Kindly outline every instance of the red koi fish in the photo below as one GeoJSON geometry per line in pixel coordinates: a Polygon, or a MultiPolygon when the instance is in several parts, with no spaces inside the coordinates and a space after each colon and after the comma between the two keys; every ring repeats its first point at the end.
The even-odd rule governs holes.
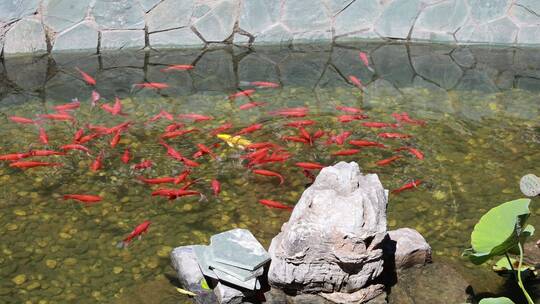
{"type": "Polygon", "coordinates": [[[91,97],[91,103],[92,107],[95,107],[99,101],[101,97],[99,93],[98,92],[94,90],[93,92],[92,90],[91,97]]]}
{"type": "Polygon", "coordinates": [[[91,134],[84,136],[83,136],[76,142],[79,144],[84,144],[89,142],[98,137],[102,136],[102,134],[98,133],[93,133],[95,134],[91,134]]]}
{"type": "Polygon", "coordinates": [[[213,179],[211,182],[211,186],[213,190],[214,195],[217,196],[218,196],[221,191],[221,186],[220,182],[216,179],[213,179]]]}
{"type": "Polygon", "coordinates": [[[312,142],[312,138],[308,131],[305,128],[301,127],[299,127],[300,136],[308,141],[311,146],[312,142]]]}
{"type": "Polygon", "coordinates": [[[306,139],[302,137],[298,136],[283,136],[280,138],[284,141],[289,141],[302,143],[309,144],[309,141],[306,139]]]}
{"type": "Polygon", "coordinates": [[[191,70],[195,67],[192,65],[181,64],[177,65],[172,65],[162,69],[160,71],[164,72],[175,71],[180,71],[191,70]]]}
{"type": "Polygon", "coordinates": [[[167,155],[176,160],[182,161],[184,157],[176,150],[171,146],[164,142],[165,141],[160,140],[160,145],[164,146],[167,150],[167,155]]]}
{"type": "Polygon", "coordinates": [[[168,139],[177,137],[185,135],[190,133],[199,131],[199,129],[195,128],[191,128],[193,129],[183,130],[179,130],[168,132],[163,133],[160,137],[163,139],[168,139]]]}
{"type": "Polygon", "coordinates": [[[105,133],[107,134],[111,134],[116,132],[126,130],[132,123],[131,121],[127,121],[115,126],[114,126],[110,128],[107,128],[105,133]]]}
{"type": "Polygon", "coordinates": [[[187,119],[192,120],[195,122],[211,120],[214,118],[212,117],[194,113],[190,113],[188,114],[179,114],[178,117],[182,119],[187,119]]]}
{"type": "Polygon", "coordinates": [[[264,126],[261,124],[254,124],[242,129],[235,134],[236,136],[241,135],[251,133],[261,129],[264,126]]]}
{"type": "Polygon", "coordinates": [[[250,82],[249,84],[256,87],[265,88],[277,88],[281,86],[277,83],[264,81],[252,81],[254,82],[250,82]]]}
{"type": "Polygon", "coordinates": [[[347,156],[356,154],[360,152],[360,150],[358,149],[349,149],[345,150],[342,150],[332,153],[332,155],[337,156],[347,156]]]}
{"type": "Polygon", "coordinates": [[[63,197],[64,200],[75,200],[84,203],[96,203],[101,201],[102,199],[101,197],[96,195],[78,194],[67,194],[63,195],[63,197]]]}
{"type": "Polygon", "coordinates": [[[199,150],[200,153],[201,151],[201,156],[205,154],[209,154],[214,160],[216,157],[216,156],[211,150],[211,149],[203,144],[198,143],[197,146],[199,150]]]}
{"type": "Polygon", "coordinates": [[[213,136],[214,136],[232,128],[233,127],[232,123],[227,122],[218,127],[211,130],[210,134],[213,136]]]}
{"type": "Polygon", "coordinates": [[[111,140],[110,143],[111,148],[115,148],[116,146],[119,142],[121,138],[121,130],[117,131],[111,140]]]}
{"type": "Polygon", "coordinates": [[[284,126],[292,127],[296,128],[303,127],[316,124],[315,123],[315,121],[311,120],[300,120],[298,121],[294,121],[284,124],[284,126]]]}
{"type": "Polygon", "coordinates": [[[424,159],[424,155],[420,150],[410,147],[401,147],[394,150],[397,151],[401,151],[406,150],[408,151],[418,159],[422,160],[424,159]]]}
{"type": "Polygon", "coordinates": [[[112,114],[113,115],[126,115],[126,114],[122,112],[122,105],[121,101],[117,96],[115,99],[115,104],[112,106],[111,106],[107,104],[104,104],[100,107],[104,110],[112,114]]]}
{"type": "Polygon", "coordinates": [[[376,136],[383,138],[401,139],[406,138],[411,138],[412,136],[413,135],[398,133],[380,133],[376,136]]]}
{"type": "Polygon", "coordinates": [[[251,101],[253,102],[249,102],[240,106],[239,107],[240,110],[247,110],[256,107],[264,106],[268,103],[262,102],[251,101]]]}
{"type": "Polygon", "coordinates": [[[397,128],[397,125],[395,124],[380,122],[365,122],[361,123],[362,126],[372,128],[397,128]]]}
{"type": "Polygon", "coordinates": [[[321,130],[317,130],[313,135],[313,137],[312,135],[313,139],[318,139],[325,135],[325,131],[321,130]]]}
{"type": "Polygon", "coordinates": [[[259,202],[261,204],[270,207],[280,209],[293,210],[293,207],[285,205],[279,202],[271,200],[265,199],[260,199],[259,202]]]}
{"type": "Polygon", "coordinates": [[[140,83],[133,85],[136,87],[141,88],[154,89],[158,90],[163,89],[165,89],[169,87],[169,85],[165,83],[149,82],[145,82],[147,83],[140,83]]]}
{"type": "Polygon", "coordinates": [[[0,161],[14,161],[18,160],[32,156],[30,153],[14,153],[12,154],[8,154],[0,155],[0,161]]]}
{"type": "Polygon", "coordinates": [[[415,181],[408,183],[397,189],[391,191],[392,193],[396,193],[396,194],[401,192],[405,190],[412,189],[416,188],[417,187],[423,183],[423,181],[419,180],[415,180],[415,181]]]}
{"type": "Polygon", "coordinates": [[[261,175],[265,176],[278,177],[280,181],[280,185],[284,183],[284,177],[280,174],[279,173],[268,170],[260,169],[256,169],[252,171],[255,174],[261,175]]]}
{"type": "Polygon", "coordinates": [[[348,137],[352,135],[352,132],[348,131],[345,131],[335,136],[335,143],[339,145],[343,145],[348,137]]]}
{"type": "Polygon", "coordinates": [[[135,170],[140,170],[150,168],[153,166],[153,162],[150,160],[145,160],[140,163],[133,166],[135,170]]]}
{"type": "Polygon", "coordinates": [[[103,165],[102,165],[104,154],[104,153],[102,150],[100,153],[92,163],[90,166],[91,171],[95,172],[101,169],[102,169],[103,165]]]}
{"type": "Polygon", "coordinates": [[[350,74],[349,79],[351,82],[352,83],[357,87],[362,90],[363,89],[363,85],[361,81],[361,80],[356,77],[352,75],[351,76],[350,74]]]}
{"type": "Polygon", "coordinates": [[[126,148],[123,153],[121,157],[121,161],[125,164],[128,164],[131,158],[130,150],[126,148]]]}
{"type": "Polygon", "coordinates": [[[83,71],[77,67],[76,68],[76,69],[81,75],[86,83],[91,86],[95,86],[96,84],[96,80],[88,74],[83,71]]]}
{"type": "Polygon", "coordinates": [[[344,123],[352,122],[352,121],[356,120],[360,120],[368,118],[368,116],[359,114],[357,115],[341,115],[337,117],[339,122],[344,123]]]}
{"type": "Polygon", "coordinates": [[[274,111],[273,111],[268,114],[275,115],[276,115],[288,117],[305,117],[308,113],[308,108],[304,107],[299,107],[297,108],[289,108],[281,109],[274,111]]]}
{"type": "Polygon", "coordinates": [[[377,142],[362,140],[349,140],[349,144],[360,147],[376,147],[385,148],[387,147],[383,144],[377,142]]]}
{"type": "Polygon", "coordinates": [[[62,155],[66,155],[66,153],[65,152],[61,152],[50,150],[32,150],[27,153],[31,155],[31,156],[38,157],[53,156],[53,155],[57,156],[62,155]]]}
{"type": "Polygon", "coordinates": [[[380,166],[384,166],[389,164],[403,157],[401,156],[397,155],[399,156],[395,156],[385,159],[381,160],[376,162],[376,165],[380,166]]]}
{"type": "Polygon", "coordinates": [[[354,114],[358,114],[363,112],[363,110],[359,108],[344,106],[335,106],[336,110],[340,111],[354,114]]]}
{"type": "Polygon", "coordinates": [[[165,128],[165,132],[170,132],[175,131],[184,127],[185,127],[185,124],[181,123],[172,123],[165,128]]]}
{"type": "Polygon", "coordinates": [[[63,164],[59,163],[42,162],[36,161],[17,161],[9,164],[10,167],[20,168],[22,169],[38,167],[46,167],[63,166],[63,164]]]}
{"type": "Polygon", "coordinates": [[[89,149],[86,147],[82,145],[78,144],[70,144],[62,146],[61,145],[60,149],[65,150],[78,150],[86,152],[87,154],[91,154],[89,149]]]}
{"type": "Polygon", "coordinates": [[[324,166],[320,164],[307,162],[299,162],[295,164],[297,166],[304,169],[311,170],[321,169],[325,167],[324,166]]]}
{"type": "Polygon", "coordinates": [[[176,185],[181,183],[186,180],[189,175],[192,172],[188,170],[185,170],[175,178],[174,183],[176,185]]]}
{"type": "Polygon", "coordinates": [[[258,150],[262,149],[267,148],[277,147],[279,145],[269,142],[260,142],[258,143],[252,143],[246,146],[246,149],[253,150],[258,150]]]}
{"type": "Polygon", "coordinates": [[[49,139],[47,134],[46,133],[45,129],[42,127],[40,127],[39,130],[39,139],[42,144],[47,145],[49,144],[49,139]]]}
{"type": "Polygon", "coordinates": [[[74,135],[73,141],[76,142],[77,142],[83,137],[84,133],[84,129],[80,128],[74,135]]]}
{"type": "Polygon", "coordinates": [[[78,109],[80,106],[80,102],[77,100],[72,101],[74,102],[64,104],[62,105],[54,106],[54,109],[58,112],[63,112],[78,109]]]}
{"type": "Polygon", "coordinates": [[[10,116],[9,119],[14,122],[16,123],[23,124],[37,124],[38,122],[34,120],[28,118],[16,116],[10,116]]]}
{"type": "Polygon", "coordinates": [[[55,114],[38,114],[37,116],[41,118],[52,120],[63,121],[75,121],[74,117],[66,113],[57,113],[55,114]]]}
{"type": "Polygon", "coordinates": [[[402,112],[404,113],[395,113],[391,114],[398,122],[402,122],[410,124],[421,125],[425,125],[426,123],[425,121],[421,120],[412,120],[407,112],[402,112]]]}
{"type": "Polygon", "coordinates": [[[174,119],[173,115],[164,110],[161,110],[158,114],[148,120],[148,122],[153,122],[159,120],[159,119],[164,118],[170,121],[173,121],[174,119]]]}
{"type": "Polygon", "coordinates": [[[127,237],[117,244],[118,249],[119,248],[127,248],[132,240],[136,237],[140,238],[143,234],[147,233],[148,229],[151,224],[151,222],[147,220],[137,226],[127,237]]]}
{"type": "Polygon", "coordinates": [[[185,157],[183,157],[181,161],[183,162],[185,166],[192,167],[198,167],[200,164],[185,157]]]}
{"type": "Polygon", "coordinates": [[[366,67],[369,67],[369,61],[366,53],[364,52],[359,52],[359,57],[360,59],[366,67]]]}
{"type": "Polygon", "coordinates": [[[232,100],[235,99],[239,97],[248,97],[252,95],[257,91],[253,89],[249,89],[247,90],[243,90],[236,93],[234,93],[228,96],[228,98],[232,100]]]}
{"type": "Polygon", "coordinates": [[[137,179],[144,183],[149,184],[154,184],[173,183],[177,179],[173,177],[149,178],[145,178],[141,176],[138,176],[137,179]]]}

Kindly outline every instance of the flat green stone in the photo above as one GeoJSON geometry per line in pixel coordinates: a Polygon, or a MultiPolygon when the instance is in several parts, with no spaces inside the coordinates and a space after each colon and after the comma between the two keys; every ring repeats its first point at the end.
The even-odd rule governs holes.
{"type": "Polygon", "coordinates": [[[213,254],[212,250],[207,250],[207,257],[209,258],[207,262],[210,268],[215,271],[220,271],[236,278],[244,282],[257,277],[261,276],[264,272],[264,267],[261,267],[253,271],[233,266],[215,261],[215,258],[213,254]]]}
{"type": "Polygon", "coordinates": [[[264,248],[248,230],[242,229],[235,229],[218,234],[211,237],[211,243],[210,247],[215,261],[225,264],[230,265],[249,270],[254,270],[262,266],[270,260],[270,257],[264,248]]]}
{"type": "Polygon", "coordinates": [[[208,246],[200,245],[193,245],[192,247],[198,263],[201,270],[204,275],[215,279],[219,279],[218,278],[215,273],[211,270],[208,264],[208,259],[206,254],[208,246]]]}

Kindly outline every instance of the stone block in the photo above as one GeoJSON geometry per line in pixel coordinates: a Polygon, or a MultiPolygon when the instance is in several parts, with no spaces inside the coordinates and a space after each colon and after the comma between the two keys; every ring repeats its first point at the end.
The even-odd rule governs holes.
{"type": "Polygon", "coordinates": [[[371,55],[374,67],[380,77],[389,81],[399,87],[409,86],[413,79],[415,74],[410,62],[407,48],[403,45],[385,45],[374,51],[371,55]]]}
{"type": "Polygon", "coordinates": [[[509,8],[513,1],[511,0],[468,0],[470,7],[470,12],[472,17],[476,22],[480,24],[495,20],[501,17],[505,16],[509,8]]]}
{"type": "Polygon", "coordinates": [[[426,79],[435,83],[441,87],[447,89],[454,87],[463,74],[461,68],[451,59],[449,55],[441,55],[427,54],[425,55],[413,57],[411,61],[415,71],[426,79]]]}
{"type": "Polygon", "coordinates": [[[509,18],[503,18],[476,27],[471,31],[469,36],[458,36],[458,41],[464,42],[486,44],[512,44],[515,42],[519,29],[509,18]]]}
{"type": "Polygon", "coordinates": [[[473,54],[469,49],[468,47],[460,47],[451,52],[450,56],[451,56],[454,61],[459,65],[463,67],[469,68],[473,67],[476,62],[475,58],[473,54]]]}
{"type": "Polygon", "coordinates": [[[41,0],[23,0],[25,1],[17,0],[2,0],[0,3],[0,23],[10,23],[12,22],[34,14],[38,9],[41,0]]]}
{"type": "Polygon", "coordinates": [[[76,77],[74,73],[70,74],[64,71],[60,71],[50,79],[46,82],[45,90],[47,94],[48,99],[57,101],[62,102],[68,102],[75,98],[79,98],[81,101],[86,99],[87,96],[90,96],[92,88],[87,85],[83,80],[76,77]]]}
{"type": "Polygon", "coordinates": [[[535,0],[516,0],[514,5],[518,5],[526,8],[532,11],[538,15],[540,15],[540,2],[535,0]]]}
{"type": "Polygon", "coordinates": [[[225,50],[218,49],[213,51],[205,52],[204,54],[197,63],[197,73],[193,75],[193,82],[196,90],[205,91],[211,91],[218,92],[221,94],[224,92],[235,91],[237,87],[236,78],[233,63],[232,55],[225,50]]]}
{"type": "Polygon", "coordinates": [[[154,33],[149,34],[149,42],[151,47],[156,48],[173,48],[196,47],[203,47],[205,44],[189,27],[184,28],[166,31],[154,33]]]}
{"type": "Polygon", "coordinates": [[[195,22],[194,26],[207,42],[222,42],[229,38],[233,33],[233,29],[238,16],[238,0],[221,0],[211,11],[207,13],[195,22]]]}
{"type": "Polygon", "coordinates": [[[386,7],[375,24],[375,31],[380,35],[384,37],[403,39],[407,38],[413,24],[421,8],[421,2],[418,0],[395,0],[386,7]]]}
{"type": "Polygon", "coordinates": [[[63,32],[56,37],[52,50],[52,52],[70,51],[81,50],[92,50],[97,52],[98,40],[98,31],[95,23],[91,21],[83,21],[77,25],[63,32]]]}
{"type": "Polygon", "coordinates": [[[47,47],[44,29],[38,17],[34,16],[30,16],[19,21],[9,29],[5,36],[4,45],[4,55],[10,55],[26,53],[33,53],[34,55],[47,52],[47,47]]]}
{"type": "Polygon", "coordinates": [[[189,25],[195,1],[193,0],[164,0],[153,8],[146,16],[146,22],[149,32],[161,31],[176,28],[184,27],[189,25]]]}
{"type": "Polygon", "coordinates": [[[431,248],[420,233],[413,229],[409,228],[400,228],[400,229],[389,231],[388,234],[389,240],[385,245],[384,252],[394,257],[394,266],[397,271],[419,265],[424,265],[431,262],[431,256],[432,252],[431,248]]]}
{"type": "Polygon", "coordinates": [[[144,11],[140,3],[132,0],[96,0],[96,1],[91,12],[100,29],[143,29],[145,25],[144,19],[145,15],[144,11]]]}
{"type": "Polygon", "coordinates": [[[100,50],[118,50],[132,48],[136,48],[140,49],[145,47],[145,32],[142,30],[106,30],[101,32],[100,50]]]}
{"type": "Polygon", "coordinates": [[[414,32],[420,29],[426,31],[432,31],[452,33],[464,24],[468,16],[468,7],[465,0],[454,0],[452,1],[442,2],[426,8],[421,12],[415,24],[414,32]]]}
{"type": "Polygon", "coordinates": [[[379,1],[375,0],[357,0],[336,15],[334,23],[334,32],[336,36],[339,36],[358,31],[369,29],[378,15],[379,15],[382,8],[379,1]]]}
{"type": "Polygon", "coordinates": [[[282,23],[294,33],[298,32],[319,31],[327,31],[331,30],[331,16],[324,3],[320,0],[285,0],[282,7],[283,7],[282,23]]]}
{"type": "Polygon", "coordinates": [[[162,1],[163,0],[139,0],[139,2],[145,12],[148,12],[153,9],[156,5],[162,1]]]}
{"type": "Polygon", "coordinates": [[[277,24],[266,30],[261,33],[255,37],[254,45],[276,44],[279,45],[287,45],[291,43],[293,38],[289,30],[282,25],[281,24],[277,24]]]}
{"type": "Polygon", "coordinates": [[[523,6],[519,5],[513,5],[510,9],[509,16],[515,23],[523,26],[532,25],[536,25],[540,23],[540,15],[539,15],[527,8],[523,6]]]}
{"type": "Polygon", "coordinates": [[[42,5],[43,9],[42,11],[44,24],[56,32],[60,32],[82,21],[86,16],[90,6],[91,0],[79,0],[75,1],[71,0],[44,0],[42,5]]]}
{"type": "Polygon", "coordinates": [[[538,26],[522,27],[520,30],[518,35],[517,42],[519,44],[536,45],[540,45],[540,25],[536,25],[538,26]]]}
{"type": "Polygon", "coordinates": [[[278,72],[277,67],[274,63],[260,55],[256,52],[249,54],[240,60],[238,67],[238,74],[240,81],[258,81],[263,80],[268,81],[279,82],[279,76],[278,72]]]}
{"type": "Polygon", "coordinates": [[[244,30],[256,36],[273,26],[277,22],[279,21],[280,15],[280,5],[279,1],[253,0],[248,1],[241,1],[239,21],[239,27],[244,30]]]}
{"type": "Polygon", "coordinates": [[[347,7],[352,3],[358,0],[328,0],[326,1],[329,8],[332,16],[335,16],[347,7]]]}
{"type": "Polygon", "coordinates": [[[29,91],[43,88],[47,80],[48,59],[43,56],[35,57],[37,56],[18,56],[14,57],[8,57],[4,59],[4,65],[6,72],[6,77],[20,88],[29,91]]]}

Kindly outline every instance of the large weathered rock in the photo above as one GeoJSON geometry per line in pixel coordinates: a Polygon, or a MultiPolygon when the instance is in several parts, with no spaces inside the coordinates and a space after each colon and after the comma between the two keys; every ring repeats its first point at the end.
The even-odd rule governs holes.
{"type": "Polygon", "coordinates": [[[289,292],[306,293],[344,293],[365,292],[362,298],[366,301],[382,293],[380,284],[365,288],[381,275],[383,268],[383,258],[382,245],[386,234],[386,215],[387,193],[383,188],[377,176],[373,174],[361,175],[358,165],[354,162],[349,163],[341,162],[334,166],[323,169],[312,186],[305,191],[296,206],[288,223],[284,224],[280,233],[273,239],[269,250],[272,260],[269,271],[269,284],[289,292]]]}

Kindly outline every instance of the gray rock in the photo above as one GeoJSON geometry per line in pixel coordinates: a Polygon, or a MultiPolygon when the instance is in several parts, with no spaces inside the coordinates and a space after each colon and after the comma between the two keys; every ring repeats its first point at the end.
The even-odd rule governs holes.
{"type": "Polygon", "coordinates": [[[39,54],[47,52],[47,46],[45,38],[45,31],[38,17],[34,16],[23,18],[12,27],[9,30],[6,34],[4,42],[4,54],[9,55],[27,53],[39,54]]]}
{"type": "Polygon", "coordinates": [[[235,22],[237,21],[238,9],[238,0],[221,0],[221,2],[209,12],[196,21],[194,25],[197,30],[207,42],[221,42],[227,39],[232,35],[235,22]]]}
{"type": "Polygon", "coordinates": [[[244,293],[243,293],[239,290],[228,286],[221,283],[218,283],[214,289],[214,293],[218,301],[217,303],[222,304],[239,304],[243,302],[244,297],[244,293]]]}
{"type": "Polygon", "coordinates": [[[218,301],[213,291],[206,290],[201,287],[201,281],[205,278],[199,268],[192,246],[181,246],[183,247],[178,247],[173,250],[170,255],[172,265],[176,272],[179,280],[183,287],[197,294],[198,296],[193,298],[197,304],[214,304],[218,301]]]}
{"type": "Polygon", "coordinates": [[[142,7],[139,3],[132,0],[97,0],[92,10],[92,14],[101,29],[143,29],[145,25],[144,19],[145,15],[142,7]]]}
{"type": "Polygon", "coordinates": [[[276,44],[284,44],[286,45],[292,43],[292,35],[289,30],[282,25],[281,24],[277,24],[256,36],[255,40],[253,44],[255,45],[276,44]]]}
{"type": "Polygon", "coordinates": [[[540,37],[540,25],[536,25],[538,26],[522,27],[518,35],[517,42],[519,44],[536,45],[540,45],[540,40],[537,38],[540,37]]]}
{"type": "Polygon", "coordinates": [[[195,0],[163,0],[146,15],[146,22],[149,32],[160,31],[175,28],[184,27],[189,24],[194,5],[195,0]]]}
{"type": "Polygon", "coordinates": [[[524,26],[533,25],[537,25],[540,21],[540,16],[533,11],[524,6],[520,5],[513,5],[510,9],[509,15],[512,20],[517,24],[524,26]]]}
{"type": "Polygon", "coordinates": [[[300,200],[296,205],[288,222],[284,224],[279,234],[272,240],[269,251],[272,258],[268,276],[271,286],[293,292],[314,293],[320,292],[331,293],[335,292],[352,293],[363,289],[370,293],[366,298],[371,298],[378,295],[380,291],[365,288],[382,273],[382,242],[386,235],[386,215],[387,193],[383,188],[377,176],[373,174],[361,175],[358,165],[354,162],[349,163],[341,162],[333,166],[322,169],[312,186],[305,190],[300,200]]]}
{"type": "Polygon", "coordinates": [[[257,36],[258,35],[272,26],[279,20],[280,9],[280,5],[279,1],[253,0],[248,1],[241,1],[239,23],[239,27],[253,35],[257,36]]]}
{"type": "Polygon", "coordinates": [[[326,0],[327,4],[331,12],[332,16],[334,16],[336,15],[347,7],[353,2],[356,0],[326,0]]]}
{"type": "Polygon", "coordinates": [[[321,293],[320,295],[334,303],[343,304],[352,304],[365,303],[383,294],[384,285],[380,284],[369,285],[369,286],[365,288],[352,293],[341,293],[337,292],[333,293],[321,293]]]}
{"type": "Polygon", "coordinates": [[[375,24],[375,31],[380,35],[384,37],[406,39],[421,7],[421,2],[418,0],[397,0],[390,3],[385,9],[375,24]]]}
{"type": "Polygon", "coordinates": [[[216,50],[214,51],[205,52],[204,54],[197,63],[197,73],[194,73],[193,78],[193,83],[196,90],[201,91],[212,91],[221,93],[225,92],[232,91],[238,86],[235,80],[235,71],[233,65],[232,55],[224,50],[216,50]]]}
{"type": "Polygon", "coordinates": [[[519,28],[508,18],[503,18],[482,25],[477,27],[471,32],[470,36],[461,38],[463,42],[481,43],[488,44],[486,43],[499,44],[511,44],[515,42],[519,28]]]}
{"type": "Polygon", "coordinates": [[[28,91],[32,91],[43,87],[47,81],[47,75],[48,59],[43,56],[35,57],[37,56],[17,56],[15,57],[9,57],[5,58],[4,63],[7,78],[21,88],[28,91]]]}
{"type": "Polygon", "coordinates": [[[317,31],[327,31],[331,30],[331,16],[324,3],[320,0],[284,0],[283,7],[282,23],[294,33],[298,32],[317,31]]]}
{"type": "Polygon", "coordinates": [[[189,27],[184,28],[166,31],[154,33],[149,34],[149,42],[151,47],[156,48],[160,47],[173,48],[196,47],[203,47],[205,44],[189,27]]]}
{"type": "Polygon", "coordinates": [[[475,64],[475,58],[472,52],[466,47],[456,48],[450,55],[455,62],[459,65],[463,67],[470,68],[475,64]]]}
{"type": "Polygon", "coordinates": [[[76,1],[70,0],[44,0],[42,5],[43,9],[42,11],[44,24],[51,28],[54,32],[60,32],[78,23],[84,19],[87,14],[91,0],[80,0],[76,1]]]}
{"type": "Polygon", "coordinates": [[[410,64],[409,57],[406,46],[404,45],[385,45],[374,51],[371,55],[374,67],[378,75],[396,85],[399,87],[409,86],[414,77],[415,73],[410,64]]]}
{"type": "Polygon", "coordinates": [[[440,304],[455,303],[469,303],[469,297],[466,292],[470,285],[463,277],[462,275],[449,265],[441,262],[436,262],[422,267],[414,267],[406,269],[399,273],[397,280],[397,284],[391,288],[388,298],[389,303],[409,304],[420,303],[440,304]]]}
{"type": "Polygon", "coordinates": [[[72,28],[71,28],[57,36],[52,49],[52,52],[66,51],[81,50],[95,50],[97,53],[98,39],[98,33],[96,25],[91,21],[84,21],[72,28]]]}
{"type": "Polygon", "coordinates": [[[349,6],[335,17],[334,28],[335,35],[338,36],[371,28],[371,26],[375,19],[379,14],[382,8],[379,1],[375,0],[356,0],[349,6]]]}
{"type": "Polygon", "coordinates": [[[501,17],[505,15],[508,10],[510,5],[512,4],[512,0],[468,0],[470,7],[470,12],[473,19],[479,23],[483,23],[494,20],[501,17]]]}
{"type": "Polygon", "coordinates": [[[37,11],[39,6],[40,0],[23,0],[25,1],[17,0],[2,0],[0,3],[0,23],[10,23],[17,20],[22,18],[33,14],[37,11]]]}
{"type": "Polygon", "coordinates": [[[431,262],[431,256],[432,252],[431,248],[420,233],[413,229],[409,228],[399,228],[401,229],[393,230],[388,232],[389,240],[387,245],[385,245],[385,254],[393,253],[395,264],[395,268],[398,270],[404,269],[418,265],[424,265],[431,262]]]}
{"type": "Polygon", "coordinates": [[[145,45],[145,32],[142,30],[115,30],[111,31],[101,31],[101,37],[100,50],[119,50],[129,48],[143,48],[145,45]]]}

